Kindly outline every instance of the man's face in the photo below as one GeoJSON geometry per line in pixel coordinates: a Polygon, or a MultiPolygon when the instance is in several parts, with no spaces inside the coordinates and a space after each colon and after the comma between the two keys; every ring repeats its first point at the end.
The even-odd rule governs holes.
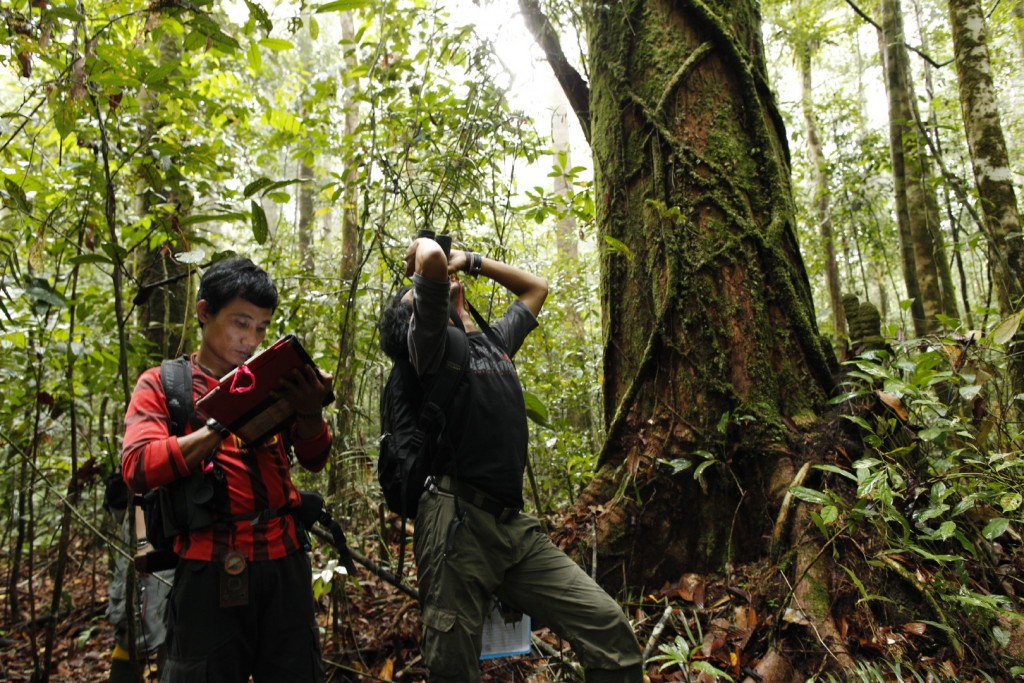
{"type": "Polygon", "coordinates": [[[243,363],[251,356],[264,340],[273,314],[273,309],[260,307],[237,296],[214,315],[209,313],[205,300],[197,301],[197,315],[203,326],[203,336],[201,354],[205,367],[209,370],[221,376],[243,363]]]}

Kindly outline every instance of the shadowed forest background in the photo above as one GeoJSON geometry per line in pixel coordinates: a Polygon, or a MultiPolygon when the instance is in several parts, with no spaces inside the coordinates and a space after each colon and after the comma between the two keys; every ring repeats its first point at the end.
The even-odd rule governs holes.
{"type": "MultiPolygon", "coordinates": [[[[999,0],[770,0],[432,3],[419,1],[5,0],[0,6],[0,375],[0,519],[0,681],[105,681],[113,641],[105,615],[111,558],[126,547],[103,504],[104,479],[118,467],[125,406],[140,370],[196,348],[195,287],[203,267],[231,252],[249,256],[272,273],[282,295],[269,340],[293,332],[335,381],[334,454],[323,474],[293,473],[300,487],[322,491],[354,550],[386,568],[395,567],[400,521],[385,512],[375,478],[379,395],[390,366],[377,347],[375,320],[402,280],[404,247],[423,226],[453,235],[455,243],[547,276],[552,289],[539,328],[516,357],[532,422],[527,504],[559,543],[618,599],[637,630],[651,681],[955,680],[1008,681],[1024,675],[1022,439],[1024,264],[1019,198],[1024,132],[1024,2],[999,0]]],[[[320,542],[312,552],[325,660],[334,681],[423,681],[416,602],[370,572],[341,573],[334,550],[320,542]]],[[[539,625],[531,655],[483,663],[487,681],[583,680],[566,645],[539,625]]],[[[504,310],[506,293],[471,281],[469,298],[490,318],[504,310]]]]}

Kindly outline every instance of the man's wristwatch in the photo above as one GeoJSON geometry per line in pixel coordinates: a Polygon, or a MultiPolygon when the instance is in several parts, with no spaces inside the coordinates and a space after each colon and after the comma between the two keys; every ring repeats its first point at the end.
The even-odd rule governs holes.
{"type": "Polygon", "coordinates": [[[210,417],[206,421],[205,425],[215,431],[220,437],[225,439],[231,435],[230,430],[225,427],[214,418],[210,417]]]}

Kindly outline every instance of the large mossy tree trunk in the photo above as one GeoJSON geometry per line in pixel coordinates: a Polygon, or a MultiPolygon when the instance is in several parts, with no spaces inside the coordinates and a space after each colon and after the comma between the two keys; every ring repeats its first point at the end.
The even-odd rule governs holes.
{"type": "MultiPolygon", "coordinates": [[[[595,479],[581,498],[577,512],[598,511],[596,536],[602,560],[597,572],[606,585],[657,586],[688,571],[713,572],[733,563],[764,559],[777,506],[771,493],[792,474],[791,439],[821,408],[831,388],[834,358],[816,328],[810,288],[796,239],[785,131],[766,77],[757,4],[751,0],[702,3],[642,1],[599,6],[588,15],[591,85],[589,107],[599,230],[610,246],[602,258],[605,406],[608,434],[595,479]]],[[[560,540],[573,542],[570,530],[560,540]]]]}

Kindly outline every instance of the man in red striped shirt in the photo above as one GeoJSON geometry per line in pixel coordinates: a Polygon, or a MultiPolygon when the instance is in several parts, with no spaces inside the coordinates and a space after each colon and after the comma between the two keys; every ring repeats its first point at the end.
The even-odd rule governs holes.
{"type": "MultiPolygon", "coordinates": [[[[296,416],[289,428],[257,445],[247,445],[213,419],[201,426],[189,425],[184,436],[173,436],[159,366],[145,371],[139,378],[126,414],[121,471],[130,489],[137,494],[182,480],[200,467],[217,480],[212,504],[213,524],[175,537],[175,551],[179,557],[168,611],[169,651],[161,679],[162,683],[245,683],[251,674],[257,683],[320,681],[324,679],[314,615],[310,562],[303,549],[302,534],[288,510],[300,506],[300,494],[289,477],[289,443],[300,466],[317,473],[326,465],[332,439],[322,415],[322,405],[332,390],[332,380],[308,367],[285,378],[281,392],[295,408],[296,416]]],[[[267,273],[247,259],[235,258],[213,264],[201,279],[195,308],[203,336],[199,349],[191,357],[193,401],[208,392],[229,372],[246,361],[263,342],[278,302],[277,290],[267,273]]]]}

